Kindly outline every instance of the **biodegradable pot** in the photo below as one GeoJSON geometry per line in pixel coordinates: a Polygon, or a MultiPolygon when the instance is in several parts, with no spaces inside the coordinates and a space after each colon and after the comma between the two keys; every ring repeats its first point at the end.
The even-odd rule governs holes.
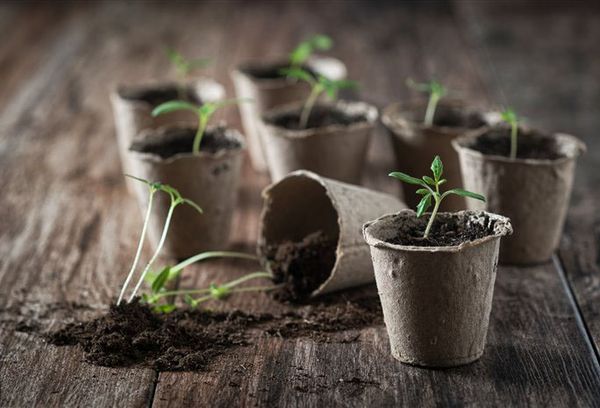
{"type": "MultiPolygon", "coordinates": [[[[230,74],[238,97],[252,99],[254,103],[240,104],[239,109],[245,133],[248,139],[249,150],[252,164],[255,170],[263,172],[267,170],[261,134],[260,118],[264,112],[278,106],[307,99],[311,88],[304,82],[285,78],[280,75],[279,70],[289,66],[288,60],[283,60],[267,63],[262,62],[242,64],[230,74]]],[[[332,58],[313,56],[307,63],[307,69],[333,79],[343,79],[346,75],[346,69],[342,61],[332,58]]]]}
{"type": "Polygon", "coordinates": [[[362,102],[340,101],[332,103],[317,103],[311,112],[311,117],[317,117],[323,113],[334,114],[345,118],[346,123],[334,123],[319,127],[310,127],[306,129],[291,129],[281,124],[289,118],[299,117],[304,103],[296,103],[284,106],[265,113],[262,119],[264,148],[272,181],[278,181],[294,170],[304,169],[315,172],[326,177],[354,184],[360,183],[362,173],[371,136],[378,117],[378,110],[373,106],[362,102]]]}
{"type": "MultiPolygon", "coordinates": [[[[132,173],[132,166],[128,149],[144,129],[157,129],[164,126],[188,124],[196,125],[198,120],[196,115],[192,112],[186,111],[179,111],[154,117],[150,114],[154,108],[162,103],[172,100],[182,99],[176,83],[156,83],[152,84],[127,86],[119,86],[111,92],[111,100],[116,128],[116,134],[123,173],[132,173]]],[[[209,102],[222,99],[225,93],[222,85],[209,78],[201,78],[195,81],[185,84],[185,99],[195,103],[209,102]]],[[[128,179],[127,184],[131,191],[133,183],[128,179]]]]}
{"type": "MultiPolygon", "coordinates": [[[[236,130],[222,127],[209,127],[203,138],[200,153],[196,155],[190,153],[195,129],[184,127],[165,127],[154,130],[145,130],[139,139],[133,142],[129,150],[133,174],[150,181],[159,181],[177,189],[184,198],[190,199],[202,207],[204,214],[200,214],[190,206],[181,203],[175,210],[164,247],[164,254],[178,259],[186,258],[203,251],[224,249],[228,242],[232,217],[237,195],[241,168],[245,146],[243,138],[236,130]]],[[[166,193],[156,193],[148,230],[149,237],[155,248],[158,242],[171,201],[166,193]]],[[[140,207],[144,213],[148,203],[148,187],[137,181],[134,185],[140,207]]]]}
{"type": "Polygon", "coordinates": [[[383,213],[399,210],[407,206],[393,196],[322,177],[309,171],[295,171],[280,181],[267,187],[263,192],[264,204],[260,220],[258,244],[258,253],[265,268],[271,272],[271,267],[265,256],[265,248],[290,240],[296,242],[316,231],[323,231],[338,241],[335,251],[335,263],[329,275],[311,295],[315,296],[372,282],[374,278],[368,247],[364,242],[361,235],[361,227],[364,222],[383,213]]]}
{"type": "Polygon", "coordinates": [[[485,346],[497,266],[500,237],[513,232],[508,218],[485,212],[463,211],[456,213],[438,213],[439,220],[456,217],[468,227],[471,223],[478,223],[490,229],[488,236],[454,246],[431,247],[398,245],[389,242],[400,232],[408,231],[424,219],[417,219],[413,210],[405,210],[397,213],[386,215],[365,224],[363,228],[364,238],[370,246],[375,276],[393,356],[404,363],[433,367],[448,367],[466,364],[477,360],[482,354],[485,346]]]}
{"type": "MultiPolygon", "coordinates": [[[[430,174],[430,163],[437,154],[442,158],[444,166],[444,176],[451,187],[460,187],[461,179],[458,157],[451,144],[453,139],[471,130],[484,126],[488,122],[487,114],[466,105],[459,101],[443,99],[439,102],[434,119],[434,125],[428,126],[422,124],[428,101],[415,101],[405,104],[395,103],[388,106],[383,110],[381,119],[390,137],[396,158],[396,170],[416,176],[430,174]]],[[[441,206],[442,211],[458,211],[466,208],[464,198],[456,195],[451,195],[444,200],[441,206]]],[[[413,208],[417,206],[421,196],[414,194],[418,187],[403,184],[404,198],[408,205],[413,208]]]]}
{"type": "Polygon", "coordinates": [[[537,131],[524,128],[519,129],[519,139],[518,152],[524,148],[539,152],[539,148],[546,146],[554,157],[548,158],[518,158],[513,160],[508,157],[509,141],[509,129],[497,127],[482,129],[455,140],[453,144],[459,155],[465,189],[486,195],[486,203],[475,200],[466,200],[470,209],[483,209],[504,215],[510,218],[516,234],[503,241],[500,251],[500,263],[521,265],[541,263],[549,260],[558,245],[567,211],[574,177],[576,159],[585,149],[585,145],[573,136],[562,134],[545,135],[537,131]],[[506,155],[485,154],[478,150],[477,146],[485,140],[503,141],[506,148],[506,155]]]}

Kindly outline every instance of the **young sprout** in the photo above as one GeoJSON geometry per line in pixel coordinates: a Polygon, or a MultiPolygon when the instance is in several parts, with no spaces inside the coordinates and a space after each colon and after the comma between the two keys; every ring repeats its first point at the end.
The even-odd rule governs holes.
{"type": "Polygon", "coordinates": [[[315,78],[312,74],[300,68],[289,68],[281,70],[287,77],[301,80],[307,82],[311,87],[311,91],[307,99],[301,112],[299,123],[299,128],[306,128],[309,120],[310,114],[319,96],[324,92],[333,100],[335,100],[340,89],[357,87],[357,82],[349,80],[331,80],[323,76],[319,75],[315,78]]]}
{"type": "Polygon", "coordinates": [[[315,50],[328,50],[332,47],[333,43],[331,38],[325,35],[318,34],[305,41],[301,42],[290,54],[290,68],[300,68],[302,65],[310,56],[315,50]]]}
{"type": "MultiPolygon", "coordinates": [[[[143,271],[136,285],[129,298],[129,303],[133,300],[143,281],[159,254],[164,244],[167,234],[174,209],[181,204],[188,204],[202,214],[202,210],[197,204],[190,200],[182,197],[178,191],[172,187],[168,185],[156,182],[152,182],[130,175],[126,175],[129,177],[146,184],[150,187],[150,198],[154,195],[156,191],[162,191],[170,196],[171,202],[163,228],[163,230],[156,249],[153,255],[143,271]]],[[[145,236],[145,230],[147,226],[150,213],[151,202],[149,199],[149,208],[146,213],[142,235],[140,241],[134,262],[132,267],[121,290],[117,305],[121,303],[124,293],[133,275],[139,259],[139,253],[143,244],[143,240],[145,236]]]]}
{"type": "Polygon", "coordinates": [[[427,126],[432,126],[435,114],[436,108],[440,99],[446,95],[447,95],[448,91],[441,83],[435,81],[431,81],[426,83],[417,83],[409,78],[406,82],[409,87],[418,91],[427,93],[429,94],[429,98],[424,119],[424,124],[427,126]]]}
{"type": "Polygon", "coordinates": [[[511,132],[510,157],[512,159],[516,159],[517,155],[517,147],[518,125],[519,119],[516,113],[510,108],[506,108],[502,113],[501,111],[501,116],[502,120],[509,124],[511,128],[511,132]]]}
{"type": "Polygon", "coordinates": [[[427,238],[432,226],[440,205],[444,198],[451,194],[477,199],[485,202],[485,197],[479,194],[458,188],[453,189],[440,193],[439,186],[445,183],[447,180],[442,178],[443,170],[443,164],[439,156],[436,156],[431,165],[431,169],[434,177],[424,176],[420,179],[413,177],[401,172],[393,172],[388,175],[406,183],[423,187],[416,191],[416,193],[423,196],[417,207],[417,217],[421,217],[430,206],[433,198],[435,204],[424,233],[423,238],[427,238]]]}
{"type": "Polygon", "coordinates": [[[209,121],[213,114],[219,109],[225,106],[249,101],[249,99],[232,99],[215,102],[207,102],[201,105],[196,105],[182,100],[168,101],[158,106],[152,111],[152,115],[156,117],[160,115],[177,111],[184,110],[192,111],[197,114],[199,122],[197,132],[194,139],[192,151],[194,155],[199,153],[201,141],[209,121]]]}

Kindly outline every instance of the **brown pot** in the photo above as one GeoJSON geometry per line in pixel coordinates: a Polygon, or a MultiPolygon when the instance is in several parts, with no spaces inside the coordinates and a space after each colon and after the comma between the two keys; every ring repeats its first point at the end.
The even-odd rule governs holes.
{"type": "Polygon", "coordinates": [[[364,238],[370,246],[376,281],[393,356],[402,362],[415,365],[435,367],[450,367],[469,363],[478,359],[484,351],[494,288],[500,238],[512,231],[509,219],[486,212],[464,211],[456,213],[439,213],[438,218],[456,217],[467,222],[491,227],[489,235],[479,239],[454,246],[428,247],[397,245],[388,242],[401,231],[407,231],[419,222],[413,210],[405,210],[394,214],[386,215],[363,225],[364,238]]]}
{"type": "Polygon", "coordinates": [[[321,111],[336,111],[355,121],[348,124],[334,124],[321,127],[296,130],[281,126],[277,123],[287,116],[293,115],[298,116],[304,103],[290,104],[265,113],[262,123],[264,128],[263,138],[268,167],[273,181],[278,181],[294,170],[305,169],[326,177],[354,184],[360,183],[362,173],[371,136],[378,117],[377,109],[373,106],[365,103],[339,100],[333,103],[317,103],[313,109],[311,116],[321,111]]]}
{"type": "MultiPolygon", "coordinates": [[[[383,110],[381,119],[391,139],[396,158],[396,170],[404,172],[417,177],[430,174],[430,163],[437,154],[442,158],[444,165],[444,176],[448,181],[448,185],[460,187],[461,179],[458,157],[451,144],[453,139],[475,128],[480,127],[486,124],[486,115],[480,111],[454,100],[441,100],[438,105],[433,126],[426,126],[422,123],[428,101],[416,101],[405,104],[395,103],[388,106],[383,110]]],[[[466,208],[464,198],[456,195],[451,195],[444,200],[441,206],[442,211],[458,211],[466,208]]],[[[414,209],[417,205],[421,197],[415,194],[417,187],[410,185],[403,185],[404,197],[407,204],[414,209]]]]}
{"type": "Polygon", "coordinates": [[[567,211],[574,176],[576,159],[585,149],[585,145],[573,136],[562,134],[545,135],[535,130],[520,128],[519,146],[522,142],[531,143],[535,149],[536,144],[549,143],[556,157],[549,159],[523,158],[511,159],[507,156],[484,154],[475,148],[481,138],[505,139],[508,147],[509,130],[505,128],[484,128],[456,140],[452,142],[459,155],[465,188],[485,195],[486,203],[475,200],[467,200],[470,209],[483,209],[504,215],[511,219],[515,232],[511,237],[504,240],[500,250],[500,262],[504,264],[534,264],[548,261],[558,245],[567,211]]]}
{"type": "MultiPolygon", "coordinates": [[[[151,84],[130,86],[119,86],[110,95],[116,127],[116,134],[123,173],[128,174],[132,172],[132,167],[130,160],[129,148],[143,130],[150,129],[157,129],[164,126],[188,124],[193,126],[197,125],[197,115],[188,111],[179,111],[154,117],[150,114],[156,106],[169,100],[182,99],[176,83],[155,83],[151,84]]],[[[185,84],[185,99],[195,103],[218,100],[224,98],[224,87],[210,78],[201,78],[195,81],[185,84]]],[[[127,183],[131,191],[133,184],[128,178],[127,183]]]]}
{"type": "MultiPolygon", "coordinates": [[[[275,107],[293,102],[304,100],[309,96],[310,88],[306,83],[271,75],[288,66],[287,59],[268,63],[260,62],[243,64],[230,73],[237,97],[253,99],[253,103],[241,104],[239,106],[243,127],[248,140],[249,149],[252,165],[256,171],[267,171],[260,132],[260,118],[263,113],[275,107]]],[[[339,60],[315,56],[307,63],[307,67],[313,71],[334,79],[342,79],[346,74],[345,66],[339,60]]]]}
{"type": "MultiPolygon", "coordinates": [[[[361,236],[361,227],[364,222],[386,212],[396,211],[407,207],[395,197],[356,186],[325,178],[309,171],[295,171],[280,181],[267,187],[263,192],[264,204],[261,216],[258,243],[258,253],[265,268],[271,272],[271,266],[265,256],[265,248],[287,241],[298,241],[315,232],[322,231],[337,240],[334,265],[329,275],[311,295],[314,296],[373,282],[374,276],[368,248],[361,236]]],[[[307,269],[306,273],[313,272],[307,269]]]]}
{"type": "MultiPolygon", "coordinates": [[[[209,128],[204,136],[199,155],[191,154],[191,147],[195,129],[184,127],[164,127],[154,130],[145,130],[139,139],[131,144],[129,151],[133,175],[152,181],[158,181],[176,188],[184,198],[191,199],[203,209],[203,214],[200,214],[190,206],[183,204],[176,208],[163,250],[166,255],[179,259],[186,258],[203,251],[224,249],[228,242],[231,222],[236,200],[245,143],[241,134],[233,129],[218,127],[209,128]],[[165,153],[165,147],[180,146],[185,145],[183,153],[165,153]],[[228,140],[227,145],[209,149],[205,147],[216,140],[228,140]]],[[[156,197],[148,229],[149,238],[155,247],[158,242],[169,207],[170,201],[166,194],[159,193],[156,197]]],[[[148,187],[136,181],[134,185],[140,207],[144,212],[147,207],[148,187]]]]}

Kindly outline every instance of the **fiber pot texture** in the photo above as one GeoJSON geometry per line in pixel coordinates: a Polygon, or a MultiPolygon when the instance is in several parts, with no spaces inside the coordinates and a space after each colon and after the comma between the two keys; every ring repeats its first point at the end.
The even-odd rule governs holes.
{"type": "MultiPolygon", "coordinates": [[[[260,133],[260,118],[264,112],[278,106],[306,99],[310,92],[309,86],[303,82],[282,77],[278,70],[289,67],[289,62],[285,60],[266,63],[262,62],[242,64],[230,74],[232,79],[237,97],[253,99],[253,103],[241,104],[239,106],[243,127],[248,140],[250,156],[253,167],[258,171],[268,171],[263,151],[263,145],[260,133]]],[[[314,56],[306,63],[308,69],[332,79],[343,79],[346,75],[345,65],[339,60],[332,58],[314,56]]]]}
{"type": "MultiPolygon", "coordinates": [[[[132,166],[130,162],[129,148],[143,130],[178,124],[197,124],[197,116],[188,111],[180,111],[154,117],[150,114],[154,108],[162,103],[172,100],[181,99],[180,91],[176,83],[156,83],[147,85],[125,86],[119,86],[110,95],[116,127],[116,133],[122,167],[124,173],[128,174],[132,172],[132,166]]],[[[222,99],[225,94],[223,86],[210,78],[201,78],[195,81],[184,84],[185,98],[194,103],[208,102],[222,99]]],[[[134,185],[128,180],[127,184],[130,188],[134,185]]]]}
{"type": "Polygon", "coordinates": [[[508,218],[485,212],[465,211],[454,213],[439,213],[437,220],[444,222],[453,217],[467,226],[478,223],[489,229],[489,235],[454,246],[430,247],[409,246],[389,243],[400,232],[410,231],[418,222],[425,222],[424,217],[417,219],[413,210],[406,210],[393,214],[386,215],[363,225],[364,236],[370,247],[377,285],[393,356],[402,362],[415,365],[434,367],[450,367],[469,363],[478,359],[484,351],[491,308],[497,265],[500,237],[512,232],[508,218]]]}
{"type": "MultiPolygon", "coordinates": [[[[235,130],[221,127],[209,127],[203,138],[200,153],[196,155],[192,154],[192,143],[195,129],[183,127],[166,127],[155,130],[145,130],[140,139],[132,143],[130,151],[133,175],[152,181],[158,181],[170,185],[178,190],[184,198],[191,199],[205,211],[201,215],[190,206],[183,204],[175,209],[164,248],[164,254],[178,259],[185,258],[206,250],[224,249],[228,242],[231,222],[237,196],[241,166],[245,147],[242,135],[235,130]]],[[[166,193],[156,193],[148,230],[150,241],[157,245],[171,201],[166,193]]],[[[141,211],[145,212],[148,202],[148,187],[137,181],[134,185],[141,211]]]]}
{"type": "Polygon", "coordinates": [[[368,247],[361,236],[361,227],[364,222],[383,213],[400,210],[407,207],[395,197],[356,186],[325,178],[308,171],[295,171],[277,183],[270,185],[263,191],[264,205],[261,215],[258,242],[258,253],[265,268],[271,272],[271,266],[265,257],[265,248],[290,240],[296,242],[317,231],[322,231],[337,240],[337,246],[335,250],[335,263],[329,275],[311,295],[315,296],[372,282],[374,278],[368,247]]]}
{"type": "MultiPolygon", "coordinates": [[[[432,126],[423,125],[427,101],[414,101],[406,104],[396,103],[387,106],[382,113],[382,121],[390,136],[396,158],[396,170],[415,176],[430,174],[429,164],[437,154],[442,158],[444,165],[444,176],[448,181],[448,185],[459,188],[462,181],[458,157],[451,144],[452,140],[470,130],[484,126],[487,122],[486,116],[482,111],[466,105],[460,101],[450,100],[441,100],[438,105],[432,126]]],[[[464,198],[456,195],[451,195],[442,202],[441,211],[458,211],[466,208],[464,198]]],[[[403,185],[404,196],[405,200],[410,207],[416,207],[420,199],[415,193],[418,187],[403,185]]]]}
{"type": "Polygon", "coordinates": [[[333,113],[344,118],[346,123],[336,122],[318,127],[311,127],[304,129],[289,128],[280,124],[290,117],[299,116],[304,103],[295,103],[272,110],[263,115],[263,138],[268,167],[273,181],[280,180],[292,171],[303,169],[315,172],[326,177],[354,184],[360,183],[362,173],[371,136],[378,117],[378,112],[375,107],[366,103],[340,100],[332,103],[317,103],[311,112],[311,117],[317,117],[323,113],[333,113]]]}
{"type": "Polygon", "coordinates": [[[573,136],[562,134],[545,135],[534,130],[521,128],[519,134],[518,156],[515,160],[508,158],[509,138],[509,130],[504,128],[485,128],[458,139],[452,143],[459,154],[465,189],[486,195],[486,203],[481,203],[476,200],[467,200],[469,209],[482,209],[504,215],[510,218],[515,230],[514,234],[503,241],[500,251],[500,263],[521,265],[541,263],[549,260],[558,245],[567,211],[574,177],[576,159],[585,149],[585,145],[573,136]],[[504,141],[507,150],[505,155],[485,154],[478,150],[479,143],[486,141],[504,141]],[[521,158],[519,151],[535,153],[546,149],[551,154],[551,158],[521,158]]]}

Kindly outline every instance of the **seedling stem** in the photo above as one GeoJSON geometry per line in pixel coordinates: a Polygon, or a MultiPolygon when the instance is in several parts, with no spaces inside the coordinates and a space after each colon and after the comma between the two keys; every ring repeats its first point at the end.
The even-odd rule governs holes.
{"type": "Polygon", "coordinates": [[[441,98],[447,95],[448,91],[440,82],[432,81],[425,83],[416,83],[410,77],[407,81],[407,86],[421,92],[429,93],[429,98],[423,123],[427,126],[432,126],[437,106],[441,98]]]}
{"type": "Polygon", "coordinates": [[[518,127],[519,119],[516,113],[511,108],[507,108],[501,113],[501,117],[504,121],[510,125],[511,130],[510,135],[511,135],[510,158],[515,160],[517,156],[518,132],[518,127]]]}

